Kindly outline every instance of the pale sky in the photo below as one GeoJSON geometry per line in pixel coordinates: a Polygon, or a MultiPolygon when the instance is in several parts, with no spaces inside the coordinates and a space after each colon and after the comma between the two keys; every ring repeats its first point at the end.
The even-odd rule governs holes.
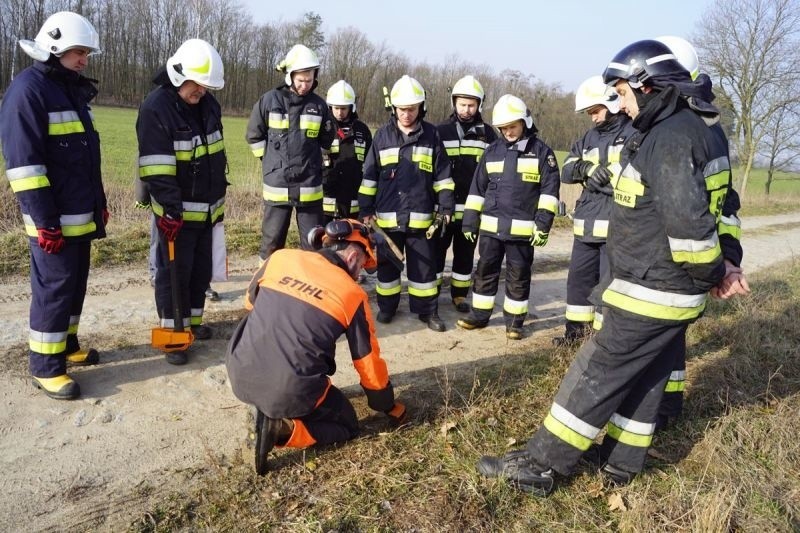
{"type": "Polygon", "coordinates": [[[289,1],[239,0],[257,22],[294,21],[310,10],[319,14],[323,21],[323,31],[327,37],[338,29],[351,26],[361,31],[375,44],[385,42],[392,51],[404,53],[411,61],[440,63],[454,54],[471,62],[489,65],[497,73],[508,68],[522,71],[548,83],[557,83],[567,91],[573,91],[580,82],[592,75],[601,73],[615,53],[633,41],[665,35],[674,35],[687,38],[697,29],[702,16],[713,4],[715,0],[638,0],[590,1],[568,0],[500,2],[465,0],[395,0],[391,2],[363,0],[289,1]]]}

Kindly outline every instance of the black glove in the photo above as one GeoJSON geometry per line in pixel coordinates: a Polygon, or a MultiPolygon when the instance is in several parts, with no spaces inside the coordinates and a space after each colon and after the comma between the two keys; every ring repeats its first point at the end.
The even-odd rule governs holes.
{"type": "Polygon", "coordinates": [[[609,184],[613,173],[605,166],[599,166],[594,169],[586,180],[585,185],[586,183],[587,188],[593,192],[599,192],[604,187],[609,184]]]}
{"type": "Polygon", "coordinates": [[[573,167],[573,178],[577,181],[583,182],[584,180],[588,178],[591,171],[595,164],[589,161],[585,160],[580,160],[575,163],[573,167]]]}

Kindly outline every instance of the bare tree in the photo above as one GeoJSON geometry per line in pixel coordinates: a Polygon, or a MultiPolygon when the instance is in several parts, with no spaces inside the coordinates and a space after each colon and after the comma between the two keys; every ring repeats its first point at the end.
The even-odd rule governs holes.
{"type": "Polygon", "coordinates": [[[767,126],[764,141],[764,149],[760,154],[767,160],[767,178],[765,184],[765,194],[769,196],[771,186],[775,178],[776,171],[789,170],[795,168],[800,161],[800,96],[792,102],[787,102],[786,105],[773,114],[772,119],[767,126]]]}
{"type": "Polygon", "coordinates": [[[800,6],[796,0],[717,0],[703,17],[694,40],[701,55],[701,68],[706,68],[729,100],[734,117],[733,145],[743,168],[740,195],[745,196],[748,179],[760,146],[764,143],[774,116],[784,108],[787,102],[786,96],[800,77],[800,55],[798,41],[800,30],[800,6]]]}

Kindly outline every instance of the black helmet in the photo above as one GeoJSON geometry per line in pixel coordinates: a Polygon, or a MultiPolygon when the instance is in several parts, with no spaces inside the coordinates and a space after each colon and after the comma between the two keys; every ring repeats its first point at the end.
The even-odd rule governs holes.
{"type": "Polygon", "coordinates": [[[655,40],[641,40],[628,45],[615,55],[606,68],[603,74],[603,81],[610,85],[621,79],[627,81],[635,88],[639,88],[648,79],[661,76],[686,74],[687,81],[692,81],[689,72],[684,68],[670,49],[664,44],[655,40]]]}

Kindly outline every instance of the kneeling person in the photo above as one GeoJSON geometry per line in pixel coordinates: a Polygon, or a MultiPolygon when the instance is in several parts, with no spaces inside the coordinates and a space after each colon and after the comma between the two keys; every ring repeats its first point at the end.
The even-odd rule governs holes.
{"type": "Polygon", "coordinates": [[[250,312],[241,322],[232,336],[226,356],[226,365],[234,393],[241,401],[256,405],[256,470],[260,475],[267,471],[266,456],[274,446],[300,448],[349,440],[358,435],[359,427],[354,408],[341,391],[331,384],[330,377],[335,371],[335,344],[340,335],[346,335],[354,364],[371,408],[386,413],[394,424],[403,423],[406,407],[396,402],[385,362],[381,357],[367,295],[356,281],[362,268],[377,269],[376,247],[366,227],[358,221],[344,219],[330,222],[325,228],[314,228],[308,240],[318,251],[283,249],[275,251],[259,269],[249,287],[245,305],[250,312]]]}

